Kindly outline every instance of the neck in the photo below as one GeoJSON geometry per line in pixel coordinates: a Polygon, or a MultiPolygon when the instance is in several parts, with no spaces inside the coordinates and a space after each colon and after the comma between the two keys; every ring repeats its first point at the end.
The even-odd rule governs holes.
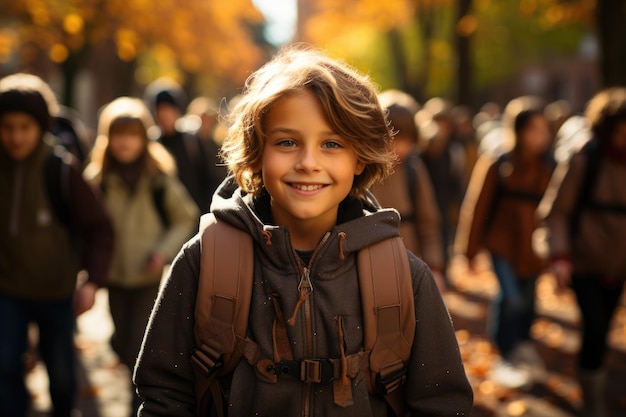
{"type": "Polygon", "coordinates": [[[291,243],[294,248],[300,250],[309,250],[314,249],[327,231],[334,227],[337,221],[337,216],[326,216],[326,218],[320,218],[304,220],[285,215],[282,213],[277,213],[272,209],[275,223],[280,226],[288,229],[290,234],[291,243]]]}
{"type": "Polygon", "coordinates": [[[298,250],[313,250],[318,244],[326,232],[325,230],[318,227],[289,227],[291,242],[293,247],[298,250]]]}

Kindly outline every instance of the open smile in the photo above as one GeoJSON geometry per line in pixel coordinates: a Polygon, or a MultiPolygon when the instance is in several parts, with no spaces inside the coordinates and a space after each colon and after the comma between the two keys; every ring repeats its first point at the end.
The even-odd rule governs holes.
{"type": "Polygon", "coordinates": [[[326,186],[327,185],[321,184],[314,184],[294,183],[289,183],[289,186],[296,189],[300,191],[310,192],[319,190],[326,186]]]}

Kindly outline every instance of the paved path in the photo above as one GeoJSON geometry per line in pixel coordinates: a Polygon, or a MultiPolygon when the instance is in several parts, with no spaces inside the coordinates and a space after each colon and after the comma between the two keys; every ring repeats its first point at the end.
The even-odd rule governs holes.
{"type": "MultiPolygon", "coordinates": [[[[543,361],[543,366],[531,367],[534,383],[528,390],[510,390],[499,386],[489,379],[489,368],[498,357],[494,346],[487,339],[487,324],[489,316],[488,303],[498,290],[497,281],[483,259],[483,272],[479,274],[469,274],[463,259],[454,259],[450,269],[450,278],[454,287],[446,296],[446,302],[453,318],[466,369],[475,392],[475,407],[472,417],[494,416],[499,417],[575,417],[581,402],[581,393],[575,378],[576,372],[576,358],[580,343],[580,318],[573,293],[569,291],[557,294],[553,277],[547,274],[539,278],[537,289],[537,305],[538,317],[532,328],[533,345],[543,361]]],[[[608,381],[609,417],[626,417],[626,292],[616,314],[609,339],[611,348],[607,360],[609,370],[608,381]]]]}
{"type": "MultiPolygon", "coordinates": [[[[449,270],[453,287],[445,298],[453,318],[465,365],[475,392],[475,408],[471,417],[574,417],[582,397],[574,377],[576,354],[579,347],[579,317],[572,293],[555,294],[553,278],[547,275],[542,277],[538,285],[538,318],[532,330],[535,346],[545,363],[545,368],[532,368],[535,384],[528,390],[510,390],[497,386],[488,376],[490,368],[497,356],[493,346],[486,337],[489,301],[497,290],[497,284],[487,266],[482,274],[469,275],[462,261],[456,259],[449,270]]],[[[80,368],[80,390],[76,417],[127,417],[129,413],[128,371],[118,364],[117,359],[108,346],[108,339],[112,330],[106,299],[106,290],[99,290],[94,308],[80,317],[78,323],[77,345],[80,368]]],[[[626,417],[626,301],[616,315],[610,339],[612,348],[608,360],[611,370],[609,376],[611,417],[626,417]]],[[[39,363],[28,376],[28,383],[34,397],[34,409],[30,417],[45,417],[49,408],[46,375],[39,363]]]]}

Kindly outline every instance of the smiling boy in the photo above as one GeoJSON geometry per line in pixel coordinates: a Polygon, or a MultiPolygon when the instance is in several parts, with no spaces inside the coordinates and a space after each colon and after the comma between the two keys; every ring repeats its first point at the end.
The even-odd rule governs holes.
{"type": "MultiPolygon", "coordinates": [[[[372,82],[347,66],[312,50],[286,49],[250,77],[241,100],[233,112],[233,122],[221,150],[233,176],[227,179],[213,197],[212,216],[248,233],[254,242],[253,283],[246,341],[258,353],[240,361],[232,374],[221,379],[225,409],[216,407],[207,415],[250,416],[387,416],[393,414],[382,393],[369,390],[367,361],[352,361],[370,355],[364,351],[364,325],[357,272],[357,255],[361,249],[398,235],[399,216],[394,209],[382,210],[367,190],[372,183],[389,175],[393,160],[390,131],[372,82]],[[337,364],[330,381],[313,380],[301,374],[286,372],[279,365],[285,361],[300,365],[324,362],[337,364]]],[[[194,374],[190,359],[194,346],[194,316],[200,264],[200,236],[194,238],[183,247],[155,304],[134,375],[143,404],[139,416],[193,416],[197,411],[194,374]]],[[[404,407],[413,416],[450,416],[469,415],[472,405],[472,392],[464,371],[451,322],[431,273],[423,262],[409,254],[416,320],[405,383],[398,389],[403,391],[404,407]]]]}

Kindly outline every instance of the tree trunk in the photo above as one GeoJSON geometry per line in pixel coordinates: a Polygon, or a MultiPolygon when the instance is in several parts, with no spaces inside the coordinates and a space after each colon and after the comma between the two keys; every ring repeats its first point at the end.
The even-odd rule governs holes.
{"type": "Polygon", "coordinates": [[[395,77],[398,85],[401,90],[406,91],[410,90],[407,71],[406,58],[401,34],[398,29],[394,28],[387,32],[387,37],[390,49],[391,56],[395,73],[395,77]]]}
{"type": "Polygon", "coordinates": [[[601,81],[604,87],[619,86],[626,86],[626,49],[623,44],[626,37],[626,1],[622,0],[598,0],[596,13],[598,34],[600,47],[600,72],[602,79],[601,81]]]}
{"type": "Polygon", "coordinates": [[[418,2],[418,7],[416,13],[418,23],[422,38],[424,54],[423,55],[423,64],[424,68],[421,80],[417,82],[415,89],[421,92],[424,97],[419,97],[421,103],[427,99],[426,95],[427,91],[432,63],[432,44],[434,33],[435,18],[434,5],[430,4],[424,4],[420,6],[418,2]]]}
{"type": "Polygon", "coordinates": [[[83,65],[87,50],[87,48],[81,48],[80,50],[71,52],[66,60],[61,65],[63,73],[63,90],[60,102],[70,108],[74,108],[75,90],[75,81],[76,77],[83,65]]]}
{"type": "MultiPolygon", "coordinates": [[[[470,40],[468,35],[461,33],[455,28],[455,34],[457,57],[457,88],[455,100],[457,104],[469,106],[473,105],[472,94],[472,69],[470,55],[470,40]]],[[[457,13],[457,23],[469,12],[472,4],[472,0],[458,0],[457,13]]]]}

